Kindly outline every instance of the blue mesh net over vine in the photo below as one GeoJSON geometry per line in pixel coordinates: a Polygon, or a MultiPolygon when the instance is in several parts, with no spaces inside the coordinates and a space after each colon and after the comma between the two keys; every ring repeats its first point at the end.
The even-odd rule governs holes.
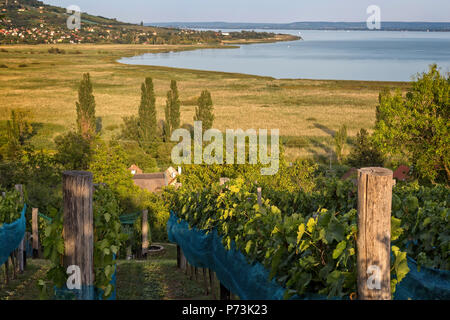
{"type": "MultiPolygon", "coordinates": [[[[233,293],[245,300],[282,300],[286,289],[279,284],[273,279],[269,281],[269,271],[259,262],[249,264],[245,256],[235,246],[233,241],[231,245],[231,250],[226,250],[222,244],[221,238],[215,229],[210,233],[194,228],[190,229],[188,223],[183,220],[179,222],[177,216],[172,211],[167,226],[168,237],[170,241],[178,244],[189,263],[195,267],[208,268],[214,271],[222,284],[233,293]]],[[[416,262],[408,257],[408,264],[410,271],[398,286],[394,295],[395,300],[421,300],[450,299],[450,271],[445,271],[429,269],[423,267],[418,272],[416,262]]],[[[327,299],[327,297],[315,294],[309,294],[301,297],[295,296],[291,299],[318,300],[327,299]]]]}
{"type": "Polygon", "coordinates": [[[134,213],[122,215],[119,218],[122,225],[133,225],[137,219],[138,219],[141,214],[141,212],[138,212],[134,213]]]}
{"type": "MultiPolygon", "coordinates": [[[[103,300],[103,296],[104,292],[103,290],[92,285],[91,286],[83,285],[82,284],[81,289],[69,289],[65,286],[61,288],[54,287],[54,299],[57,300],[103,300]]],[[[117,265],[115,265],[115,271],[110,282],[114,288],[109,298],[105,300],[116,300],[116,281],[117,265]]],[[[114,257],[115,260],[115,254],[114,257]]]]}
{"type": "Polygon", "coordinates": [[[21,213],[21,217],[17,220],[10,224],[3,224],[0,228],[0,265],[3,265],[7,260],[9,256],[13,251],[19,247],[20,243],[24,237],[26,228],[26,219],[25,215],[26,209],[26,204],[21,213]]]}

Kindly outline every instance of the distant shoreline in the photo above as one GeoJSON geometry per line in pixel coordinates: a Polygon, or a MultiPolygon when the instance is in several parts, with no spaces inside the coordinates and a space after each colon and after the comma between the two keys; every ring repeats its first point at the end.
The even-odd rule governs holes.
{"type": "Polygon", "coordinates": [[[146,26],[167,27],[186,29],[246,29],[275,30],[306,30],[341,31],[388,31],[425,32],[450,32],[450,22],[382,22],[380,30],[368,30],[366,22],[304,22],[282,23],[247,23],[211,22],[155,22],[153,23],[145,23],[146,26]]]}

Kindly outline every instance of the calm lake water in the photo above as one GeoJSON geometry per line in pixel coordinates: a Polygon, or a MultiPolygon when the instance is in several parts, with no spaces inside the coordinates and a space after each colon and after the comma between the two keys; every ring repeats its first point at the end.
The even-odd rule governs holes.
{"type": "MultiPolygon", "coordinates": [[[[445,73],[450,71],[450,32],[429,32],[345,31],[305,31],[299,32],[304,40],[264,44],[243,45],[238,49],[207,49],[191,51],[150,54],[120,59],[121,63],[137,65],[150,65],[203,70],[241,73],[282,78],[328,79],[345,80],[410,81],[416,73],[426,71],[431,63],[437,63],[445,73]]],[[[298,30],[256,30],[299,35],[298,30]]],[[[230,30],[221,30],[225,32],[230,30]]]]}

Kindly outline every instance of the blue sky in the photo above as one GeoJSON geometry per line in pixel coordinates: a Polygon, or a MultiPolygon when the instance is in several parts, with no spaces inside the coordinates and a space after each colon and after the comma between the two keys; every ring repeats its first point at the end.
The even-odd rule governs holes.
{"type": "Polygon", "coordinates": [[[450,0],[44,0],[44,3],[66,7],[70,5],[78,5],[83,12],[114,18],[127,22],[172,22],[177,21],[188,22],[211,21],[242,22],[270,22],[279,23],[301,21],[367,21],[366,8],[370,5],[378,5],[381,9],[381,18],[385,21],[427,21],[450,22],[450,0]]]}

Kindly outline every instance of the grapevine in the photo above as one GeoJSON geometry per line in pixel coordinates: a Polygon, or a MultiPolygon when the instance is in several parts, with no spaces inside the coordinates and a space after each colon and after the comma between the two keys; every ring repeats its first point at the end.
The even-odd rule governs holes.
{"type": "MultiPolygon", "coordinates": [[[[179,190],[172,193],[172,207],[180,219],[186,220],[190,226],[209,232],[215,228],[222,237],[224,247],[229,250],[234,242],[239,250],[244,253],[250,263],[257,261],[263,264],[270,272],[270,276],[274,278],[287,289],[285,299],[295,295],[301,296],[313,294],[347,298],[356,293],[356,247],[357,225],[356,191],[352,183],[331,180],[326,190],[307,193],[303,192],[289,193],[265,189],[262,205],[258,206],[255,185],[238,178],[224,187],[215,184],[201,191],[179,190]]],[[[397,285],[405,277],[409,270],[406,261],[406,252],[396,246],[392,246],[391,283],[393,294],[397,285]]],[[[403,232],[401,219],[392,217],[392,241],[397,241],[403,232]]]]}
{"type": "MultiPolygon", "coordinates": [[[[111,283],[115,270],[115,258],[127,236],[121,232],[121,226],[119,218],[120,211],[118,202],[113,192],[106,186],[100,185],[96,187],[94,194],[94,265],[95,281],[94,286],[103,292],[102,296],[104,300],[110,297],[114,289],[114,285],[111,283]]],[[[53,219],[52,223],[47,226],[43,242],[45,258],[49,259],[52,265],[47,274],[47,279],[50,280],[59,288],[63,287],[67,280],[67,275],[63,267],[64,245],[64,241],[62,236],[63,224],[63,216],[61,211],[53,219]]],[[[48,294],[42,279],[39,283],[44,296],[48,294]]]]}

